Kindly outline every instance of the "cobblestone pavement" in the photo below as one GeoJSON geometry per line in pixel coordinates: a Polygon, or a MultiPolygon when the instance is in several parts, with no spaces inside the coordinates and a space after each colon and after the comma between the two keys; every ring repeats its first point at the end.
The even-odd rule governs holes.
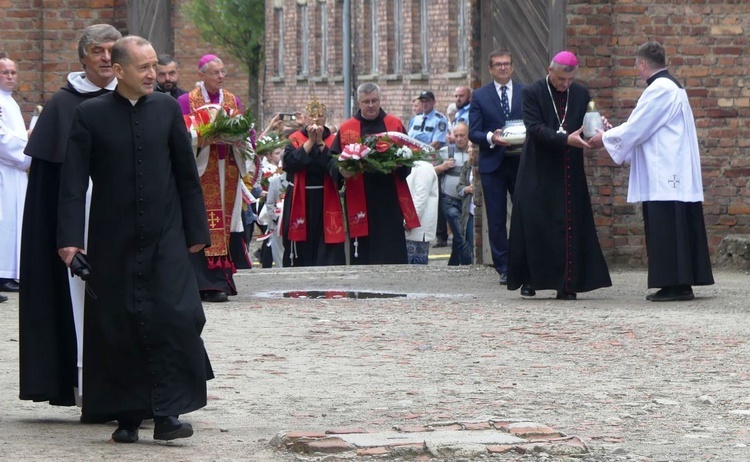
{"type": "Polygon", "coordinates": [[[454,268],[432,263],[427,267],[373,267],[249,270],[236,275],[241,294],[228,303],[206,305],[207,324],[204,338],[218,378],[209,383],[209,406],[185,417],[196,429],[195,437],[171,443],[156,443],[151,437],[153,422],[144,423],[139,444],[117,445],[108,440],[115,425],[79,425],[77,409],[18,401],[17,294],[0,306],[5,318],[0,327],[0,460],[242,460],[279,462],[319,458],[313,454],[274,449],[271,439],[289,432],[317,432],[340,428],[360,428],[375,432],[448,421],[469,422],[485,419],[537,422],[582,440],[589,452],[575,457],[511,451],[481,456],[449,455],[440,460],[535,460],[750,461],[750,332],[750,277],[742,272],[716,271],[717,285],[697,288],[695,301],[659,304],[646,301],[645,271],[612,270],[613,287],[581,295],[577,301],[557,301],[553,292],[539,292],[535,300],[526,300],[498,285],[494,270],[479,266],[454,268]],[[412,295],[398,298],[283,298],[282,292],[314,291],[330,296],[353,296],[356,291],[387,292],[412,295]]]}

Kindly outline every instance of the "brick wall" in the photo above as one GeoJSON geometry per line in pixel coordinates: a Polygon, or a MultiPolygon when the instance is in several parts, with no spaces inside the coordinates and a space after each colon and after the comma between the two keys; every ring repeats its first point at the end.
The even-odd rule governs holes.
{"type": "MultiPolygon", "coordinates": [[[[102,23],[112,24],[122,32],[127,33],[127,5],[125,0],[0,0],[0,28],[2,35],[0,50],[6,52],[17,63],[19,70],[19,87],[16,97],[28,122],[34,107],[44,103],[65,83],[68,73],[82,70],[77,53],[77,45],[82,30],[91,24],[102,23]]],[[[181,0],[172,0],[173,14],[175,55],[182,63],[183,71],[181,85],[189,89],[196,80],[196,68],[199,57],[211,51],[223,58],[230,73],[227,88],[246,101],[248,80],[243,67],[216,47],[201,41],[195,29],[186,23],[180,11],[181,0]]]]}
{"type": "MultiPolygon", "coordinates": [[[[448,30],[450,5],[449,0],[431,0],[428,5],[430,63],[428,74],[421,74],[421,52],[418,46],[419,41],[418,2],[404,0],[402,17],[403,57],[403,73],[389,75],[393,58],[382,50],[392,50],[394,37],[393,26],[387,19],[393,17],[392,2],[378,2],[379,21],[378,25],[379,39],[378,76],[370,75],[370,57],[367,51],[371,32],[368,6],[364,0],[353,0],[352,5],[352,45],[355,85],[368,81],[378,83],[383,91],[382,106],[386,111],[407,121],[411,116],[411,101],[421,90],[430,89],[436,94],[436,109],[442,112],[453,99],[453,92],[456,86],[469,84],[468,72],[453,72],[452,60],[456,50],[448,44],[452,33],[448,30]]],[[[327,105],[331,124],[337,124],[343,121],[344,108],[343,65],[341,53],[342,33],[340,26],[341,2],[327,1],[328,13],[329,71],[326,77],[312,72],[320,66],[310,61],[311,75],[306,78],[297,76],[299,45],[296,41],[296,25],[300,23],[297,14],[300,0],[277,0],[266,4],[267,29],[266,34],[267,78],[262,90],[264,97],[263,113],[268,119],[276,113],[303,109],[312,96],[316,96],[327,105]],[[285,15],[284,76],[274,75],[279,31],[273,29],[275,11],[282,7],[285,15]]],[[[318,14],[319,0],[307,0],[310,23],[319,27],[318,14]]],[[[315,55],[313,48],[317,38],[312,38],[310,52],[311,60],[315,55]]],[[[473,1],[467,1],[467,18],[470,14],[473,1]]],[[[318,32],[311,30],[311,36],[318,32]]]]}
{"type": "Polygon", "coordinates": [[[101,22],[111,23],[121,30],[125,29],[126,18],[118,10],[125,10],[125,0],[93,0],[86,2],[86,8],[82,8],[81,0],[0,0],[0,30],[2,30],[2,49],[17,63],[19,70],[19,87],[16,97],[28,122],[31,112],[36,105],[42,104],[64,84],[67,73],[82,70],[77,54],[77,43],[82,29],[88,25],[101,22]]]}
{"type": "MultiPolygon", "coordinates": [[[[711,0],[699,2],[675,2],[643,0],[617,1],[569,1],[567,38],[568,48],[578,53],[582,60],[580,79],[589,87],[601,110],[615,125],[626,120],[645,86],[639,79],[634,67],[634,54],[636,47],[650,38],[665,44],[669,69],[688,91],[698,130],[705,196],[704,211],[712,255],[725,235],[750,233],[750,205],[749,196],[750,158],[748,150],[750,143],[750,93],[745,76],[750,60],[750,4],[740,0],[711,0]]],[[[628,169],[614,165],[604,152],[587,153],[587,170],[590,176],[592,199],[602,245],[610,262],[640,264],[645,258],[642,221],[640,206],[626,203],[628,169]]]]}

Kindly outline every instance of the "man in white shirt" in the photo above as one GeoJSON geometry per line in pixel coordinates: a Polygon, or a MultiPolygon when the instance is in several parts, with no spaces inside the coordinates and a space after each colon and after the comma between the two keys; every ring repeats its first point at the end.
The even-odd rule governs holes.
{"type": "Polygon", "coordinates": [[[641,77],[648,85],[626,123],[594,136],[589,143],[592,147],[604,146],[617,165],[627,161],[631,166],[627,202],[642,202],[648,262],[648,287],[661,289],[645,298],[652,301],[669,301],[692,300],[694,296],[691,285],[713,285],[713,279],[702,207],[703,193],[699,149],[694,119],[686,92],[675,78],[667,71],[664,47],[656,41],[642,44],[636,52],[636,66],[641,77]]]}
{"type": "Polygon", "coordinates": [[[30,158],[23,153],[28,139],[28,133],[19,107],[12,95],[18,84],[16,63],[3,55],[0,59],[0,292],[18,292],[21,232],[25,196],[28,178],[26,171],[30,165],[30,158]]]}

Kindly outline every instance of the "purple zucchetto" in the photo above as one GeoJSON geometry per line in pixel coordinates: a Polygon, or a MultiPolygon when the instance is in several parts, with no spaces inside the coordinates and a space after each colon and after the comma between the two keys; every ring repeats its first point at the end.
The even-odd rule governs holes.
{"type": "Polygon", "coordinates": [[[576,56],[572,52],[568,51],[561,51],[554,56],[553,61],[554,62],[565,66],[576,67],[578,66],[579,62],[576,56]]]}
{"type": "Polygon", "coordinates": [[[207,54],[203,56],[202,56],[200,60],[199,59],[198,67],[199,71],[205,64],[214,60],[218,59],[218,56],[217,56],[213,54],[207,54]]]}

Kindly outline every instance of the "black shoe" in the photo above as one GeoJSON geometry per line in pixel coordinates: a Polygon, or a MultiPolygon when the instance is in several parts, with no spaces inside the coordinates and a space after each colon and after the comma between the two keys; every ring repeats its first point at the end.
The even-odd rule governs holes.
{"type": "Polygon", "coordinates": [[[162,417],[156,417],[155,415],[154,420],[155,424],[153,436],[155,440],[170,440],[189,437],[193,435],[193,430],[191,424],[187,423],[181,423],[176,416],[162,417]]]}
{"type": "Polygon", "coordinates": [[[112,440],[119,443],[136,443],[139,439],[138,432],[141,422],[140,420],[136,421],[126,420],[120,420],[118,423],[118,427],[112,435],[112,440]]]}
{"type": "Polygon", "coordinates": [[[0,292],[19,292],[19,284],[15,281],[11,279],[6,279],[4,282],[0,283],[0,292]]]}
{"type": "Polygon", "coordinates": [[[448,245],[447,241],[441,240],[439,240],[431,247],[434,248],[448,247],[448,245]]]}
{"type": "Polygon", "coordinates": [[[523,284],[520,293],[522,298],[529,298],[533,297],[537,294],[536,293],[534,289],[530,288],[530,286],[526,284],[523,284]]]}
{"type": "Polygon", "coordinates": [[[646,299],[654,302],[677,301],[682,301],[693,300],[695,297],[691,287],[689,286],[675,286],[671,287],[665,287],[654,293],[647,295],[646,299]]]}
{"type": "Polygon", "coordinates": [[[201,293],[201,297],[203,301],[215,303],[226,302],[228,301],[228,294],[222,291],[205,291],[201,293]]]}
{"type": "Polygon", "coordinates": [[[500,272],[499,283],[501,285],[507,285],[508,281],[508,279],[507,272],[502,272],[501,274],[500,272]]]}
{"type": "Polygon", "coordinates": [[[8,297],[0,294],[0,303],[4,302],[8,300],[8,297]]]}
{"type": "Polygon", "coordinates": [[[556,297],[556,299],[563,300],[575,300],[578,298],[577,297],[576,293],[563,291],[558,291],[556,297]]]}

